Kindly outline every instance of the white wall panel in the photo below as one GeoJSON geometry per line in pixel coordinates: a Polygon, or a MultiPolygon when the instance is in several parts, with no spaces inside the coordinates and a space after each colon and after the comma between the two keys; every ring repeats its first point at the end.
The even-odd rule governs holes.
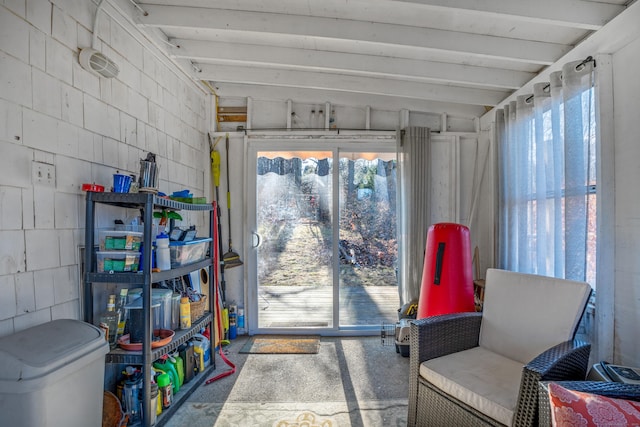
{"type": "Polygon", "coordinates": [[[20,105],[24,105],[28,107],[32,106],[32,101],[31,70],[28,65],[0,51],[0,70],[3,70],[0,74],[0,98],[7,100],[20,105]]]}
{"type": "Polygon", "coordinates": [[[33,110],[25,109],[23,115],[23,132],[24,144],[29,147],[53,153],[58,151],[57,143],[58,121],[54,118],[33,110]]]}
{"type": "Polygon", "coordinates": [[[60,260],[58,236],[58,231],[51,229],[37,229],[35,230],[29,230],[25,231],[25,247],[27,266],[30,270],[37,270],[54,268],[60,266],[60,260]]]}
{"type": "Polygon", "coordinates": [[[61,97],[60,101],[61,105],[61,119],[66,122],[73,124],[79,127],[82,127],[84,123],[83,108],[83,96],[81,91],[66,84],[61,84],[61,97]]]}
{"type": "MultiPolygon", "coordinates": [[[[636,40],[613,55],[615,147],[616,152],[615,159],[616,262],[615,301],[615,343],[614,354],[615,362],[640,367],[640,336],[637,331],[640,320],[640,237],[640,199],[638,195],[638,182],[640,182],[640,153],[638,115],[640,108],[640,83],[637,72],[640,65],[640,38],[636,40]]],[[[611,285],[598,283],[598,287],[611,285]]]]}
{"type": "Polygon", "coordinates": [[[73,51],[78,47],[77,26],[77,22],[70,16],[57,7],[53,7],[52,20],[52,37],[73,51]]]}
{"type": "MultiPolygon", "coordinates": [[[[61,266],[75,266],[78,261],[76,257],[77,253],[77,247],[76,240],[74,236],[74,229],[70,229],[68,230],[58,230],[60,254],[60,262],[61,266]]],[[[74,195],[77,200],[73,205],[77,208],[74,217],[76,221],[82,217],[77,213],[84,210],[84,198],[81,199],[79,195],[74,195]]],[[[78,226],[75,227],[76,231],[78,226]]]]}
{"type": "MultiPolygon", "coordinates": [[[[0,280],[8,280],[1,276],[6,275],[11,275],[16,273],[25,271],[25,232],[21,230],[16,230],[4,231],[0,230],[0,274],[0,280]]],[[[2,318],[2,310],[0,310],[0,318],[2,318]]],[[[10,299],[13,294],[7,294],[10,299]]],[[[13,287],[13,278],[11,278],[11,283],[13,287]]],[[[5,295],[4,291],[1,295],[5,295]]]]}
{"type": "Polygon", "coordinates": [[[52,188],[39,185],[33,187],[34,201],[34,223],[36,229],[53,229],[55,224],[55,216],[54,206],[55,194],[52,188]]]}
{"type": "Polygon", "coordinates": [[[41,310],[17,316],[14,319],[14,328],[16,332],[44,323],[51,321],[51,308],[46,308],[41,310]]]}
{"type": "Polygon", "coordinates": [[[7,319],[15,316],[17,308],[16,303],[15,276],[11,275],[4,276],[0,276],[0,291],[4,297],[0,299],[0,319],[7,319]]]}
{"type": "MultiPolygon", "coordinates": [[[[60,155],[56,157],[56,187],[59,192],[81,194],[81,184],[88,181],[92,182],[91,168],[91,164],[85,161],[60,155]]],[[[96,181],[97,183],[101,183],[103,181],[96,181]]]]}
{"type": "Polygon", "coordinates": [[[74,229],[78,228],[78,210],[79,194],[74,194],[59,192],[55,192],[55,229],[61,232],[66,229],[74,229]]]}
{"type": "Polygon", "coordinates": [[[22,189],[22,202],[21,206],[22,216],[22,229],[27,230],[35,228],[34,200],[33,190],[32,188],[22,189]]]}
{"type": "Polygon", "coordinates": [[[26,19],[33,25],[47,35],[51,35],[51,22],[52,4],[47,0],[26,0],[26,19]]]}
{"type": "Polygon", "coordinates": [[[24,21],[11,18],[11,13],[0,6],[0,49],[15,57],[19,60],[26,63],[29,59],[29,27],[24,21]]]}
{"type": "Polygon", "coordinates": [[[36,310],[35,297],[34,277],[33,272],[26,272],[15,275],[16,301],[16,314],[20,314],[32,312],[36,310]]]}
{"type": "Polygon", "coordinates": [[[72,66],[72,62],[74,59],[74,52],[69,49],[59,42],[53,39],[49,38],[46,41],[46,72],[51,75],[71,85],[73,81],[72,66]]]}
{"type": "Polygon", "coordinates": [[[76,319],[81,317],[80,309],[77,300],[74,300],[51,307],[51,316],[52,320],[63,319],[76,319]]]}
{"type": "Polygon", "coordinates": [[[22,227],[22,190],[17,187],[0,186],[0,229],[9,230],[20,230],[22,227]]]}
{"type": "Polygon", "coordinates": [[[35,294],[36,308],[40,310],[54,305],[54,278],[50,271],[45,270],[34,271],[34,280],[35,294]]]}
{"type": "Polygon", "coordinates": [[[77,300],[79,296],[78,275],[78,270],[76,266],[71,267],[61,267],[53,270],[54,286],[54,296],[55,304],[60,304],[72,301],[77,300]]]}

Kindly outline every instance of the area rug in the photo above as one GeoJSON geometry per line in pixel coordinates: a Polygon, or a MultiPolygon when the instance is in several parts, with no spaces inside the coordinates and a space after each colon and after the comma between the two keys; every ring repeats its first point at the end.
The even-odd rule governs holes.
{"type": "Polygon", "coordinates": [[[320,346],[320,340],[316,337],[290,337],[256,336],[248,340],[244,346],[240,349],[239,353],[258,354],[317,354],[320,346]]]}

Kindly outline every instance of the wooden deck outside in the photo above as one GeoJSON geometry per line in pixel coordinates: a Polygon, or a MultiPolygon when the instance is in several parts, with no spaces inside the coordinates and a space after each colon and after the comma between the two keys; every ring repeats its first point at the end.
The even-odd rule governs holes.
{"type": "MultiPolygon", "coordinates": [[[[332,312],[332,297],[333,291],[330,286],[262,286],[259,292],[259,328],[282,328],[293,327],[322,328],[333,327],[332,312]]],[[[340,326],[369,325],[378,326],[382,324],[394,324],[398,318],[399,299],[397,286],[349,286],[340,288],[340,326]]]]}

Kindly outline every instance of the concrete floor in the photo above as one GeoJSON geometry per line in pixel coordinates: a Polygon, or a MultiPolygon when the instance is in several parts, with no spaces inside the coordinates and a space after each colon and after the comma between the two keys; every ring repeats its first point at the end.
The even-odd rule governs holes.
{"type": "MultiPolygon", "coordinates": [[[[394,346],[382,346],[380,337],[322,337],[318,354],[297,355],[293,354],[274,355],[256,354],[239,354],[240,350],[249,337],[244,336],[234,340],[226,349],[228,359],[236,365],[237,373],[208,385],[201,385],[171,418],[166,425],[170,427],[255,426],[298,426],[304,424],[314,426],[406,426],[407,400],[408,395],[407,384],[409,359],[397,354],[394,346]]],[[[216,354],[217,367],[212,376],[229,369],[216,354]]]]}

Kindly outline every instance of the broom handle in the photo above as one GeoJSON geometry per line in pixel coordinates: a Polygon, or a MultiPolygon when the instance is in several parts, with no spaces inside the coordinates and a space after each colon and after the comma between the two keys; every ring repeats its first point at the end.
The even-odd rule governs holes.
{"type": "Polygon", "coordinates": [[[227,198],[228,214],[229,236],[229,251],[231,251],[232,244],[231,231],[231,200],[230,183],[229,160],[230,155],[229,150],[230,150],[229,139],[229,135],[227,132],[226,137],[226,163],[227,185],[227,198]]]}

